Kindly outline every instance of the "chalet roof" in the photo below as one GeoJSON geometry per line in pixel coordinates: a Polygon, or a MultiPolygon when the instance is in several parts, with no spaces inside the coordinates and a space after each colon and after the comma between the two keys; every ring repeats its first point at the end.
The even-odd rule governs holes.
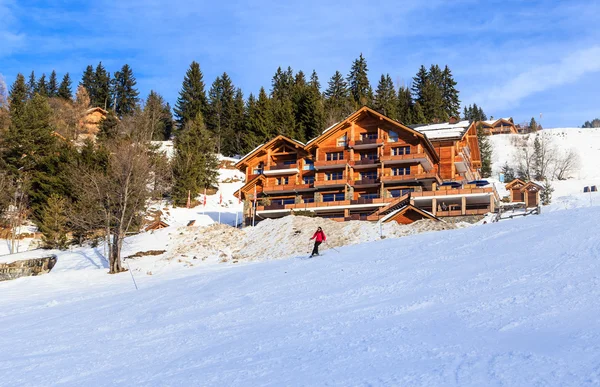
{"type": "Polygon", "coordinates": [[[410,210],[414,211],[424,216],[425,218],[438,221],[442,221],[438,217],[427,211],[421,209],[411,204],[407,204],[407,205],[401,208],[391,212],[381,219],[381,222],[385,222],[392,221],[397,215],[401,215],[410,210]]]}
{"type": "Polygon", "coordinates": [[[89,114],[94,112],[97,111],[101,112],[102,114],[107,115],[108,113],[108,111],[102,108],[98,107],[93,107],[88,109],[87,109],[85,114],[89,114]]]}
{"type": "Polygon", "coordinates": [[[520,190],[520,191],[524,192],[522,191],[530,190],[531,188],[535,189],[539,191],[543,191],[544,190],[543,186],[532,181],[530,181],[526,183],[520,190]]]}
{"type": "Polygon", "coordinates": [[[488,125],[493,126],[497,123],[501,121],[504,121],[514,124],[513,121],[512,117],[507,117],[509,118],[501,118],[493,120],[491,120],[479,121],[481,122],[488,125]]]}
{"type": "Polygon", "coordinates": [[[391,124],[422,138],[425,142],[425,144],[429,149],[433,157],[437,159],[439,156],[428,138],[421,132],[403,124],[400,122],[392,119],[364,105],[363,107],[354,112],[343,120],[335,124],[324,130],[322,134],[310,140],[306,145],[307,148],[315,142],[320,139],[339,128],[344,124],[358,118],[362,114],[367,113],[372,114],[391,124]]]}
{"type": "Polygon", "coordinates": [[[417,125],[411,125],[410,127],[426,135],[429,140],[445,140],[462,139],[465,134],[471,126],[471,121],[465,120],[452,124],[448,122],[435,124],[417,125]]]}
{"type": "Polygon", "coordinates": [[[245,160],[253,156],[260,150],[264,148],[267,148],[279,140],[283,140],[293,144],[299,146],[304,149],[305,144],[297,140],[292,139],[282,135],[279,135],[267,142],[260,145],[255,148],[250,152],[244,156],[238,161],[236,162],[235,167],[238,168],[243,164],[245,160]]]}
{"type": "Polygon", "coordinates": [[[513,186],[518,184],[519,182],[522,186],[523,185],[527,184],[522,180],[517,178],[510,182],[506,184],[505,188],[507,189],[511,189],[513,186]]]}
{"type": "Polygon", "coordinates": [[[145,230],[148,231],[155,230],[168,227],[169,225],[163,221],[159,220],[155,221],[146,227],[145,230]]]}

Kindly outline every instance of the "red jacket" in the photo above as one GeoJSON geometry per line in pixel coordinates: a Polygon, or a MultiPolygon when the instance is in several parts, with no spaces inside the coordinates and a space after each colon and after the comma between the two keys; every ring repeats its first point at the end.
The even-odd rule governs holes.
{"type": "Polygon", "coordinates": [[[316,231],[312,238],[310,238],[311,240],[316,238],[317,243],[318,242],[322,242],[326,241],[326,237],[323,231],[316,231]]]}

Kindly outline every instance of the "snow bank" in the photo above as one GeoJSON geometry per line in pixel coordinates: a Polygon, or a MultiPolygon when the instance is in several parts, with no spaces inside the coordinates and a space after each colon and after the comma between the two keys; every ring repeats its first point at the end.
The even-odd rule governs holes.
{"type": "MultiPolygon", "coordinates": [[[[600,319],[600,266],[597,227],[600,207],[551,213],[477,227],[408,236],[339,248],[340,252],[313,259],[272,260],[259,263],[192,268],[177,276],[159,274],[136,277],[140,291],[134,290],[129,272],[111,276],[100,270],[79,272],[77,276],[51,274],[0,283],[0,352],[0,381],[6,386],[27,385],[183,385],[187,386],[310,385],[348,386],[367,385],[412,386],[579,386],[600,384],[600,319]]],[[[334,239],[328,222],[321,223],[334,239]]],[[[275,246],[273,239],[262,244],[275,246]]],[[[131,261],[132,268],[143,259],[131,261]]],[[[308,236],[302,228],[302,241],[308,236]]]]}

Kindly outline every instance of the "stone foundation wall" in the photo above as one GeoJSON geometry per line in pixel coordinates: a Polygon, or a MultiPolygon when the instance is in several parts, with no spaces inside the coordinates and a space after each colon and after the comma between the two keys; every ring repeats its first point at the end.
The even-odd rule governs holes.
{"type": "Polygon", "coordinates": [[[467,215],[469,216],[448,217],[443,217],[439,218],[446,222],[452,224],[463,222],[470,223],[476,223],[483,219],[486,216],[482,215],[467,215]]]}
{"type": "Polygon", "coordinates": [[[0,281],[10,280],[26,276],[34,276],[44,274],[50,272],[58,260],[55,255],[40,258],[16,261],[9,263],[0,263],[0,281]]]}

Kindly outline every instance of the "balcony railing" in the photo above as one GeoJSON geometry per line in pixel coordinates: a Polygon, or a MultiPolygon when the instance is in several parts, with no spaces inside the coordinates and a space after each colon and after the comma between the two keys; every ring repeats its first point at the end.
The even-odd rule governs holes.
{"type": "Polygon", "coordinates": [[[263,188],[264,193],[281,192],[286,192],[301,191],[310,190],[314,186],[311,184],[284,184],[280,185],[268,185],[263,188]]]}
{"type": "Polygon", "coordinates": [[[342,160],[318,160],[314,162],[314,166],[316,169],[331,168],[341,168],[345,167],[348,161],[344,159],[340,159],[342,160]]]}
{"type": "Polygon", "coordinates": [[[375,146],[379,146],[383,144],[383,139],[381,138],[364,138],[359,140],[349,141],[348,146],[351,147],[358,147],[375,146]]]}
{"type": "Polygon", "coordinates": [[[379,177],[375,177],[377,178],[364,178],[356,180],[353,182],[355,186],[368,185],[375,185],[379,183],[380,181],[379,177]]]}
{"type": "Polygon", "coordinates": [[[422,152],[420,153],[416,153],[400,155],[394,155],[390,153],[382,155],[380,159],[383,163],[394,164],[411,163],[416,162],[420,163],[424,166],[426,170],[431,170],[434,164],[426,153],[422,152]]]}
{"type": "Polygon", "coordinates": [[[293,169],[298,168],[298,164],[294,163],[293,164],[277,163],[278,164],[274,164],[270,165],[268,169],[271,170],[272,170],[293,169]]]}
{"type": "Polygon", "coordinates": [[[352,164],[355,166],[374,165],[379,164],[380,162],[380,160],[378,158],[370,159],[367,158],[365,159],[354,160],[352,164]]]}
{"type": "Polygon", "coordinates": [[[409,181],[413,180],[426,179],[435,179],[439,182],[441,180],[436,173],[431,172],[429,173],[414,174],[404,175],[391,175],[387,174],[381,177],[381,180],[384,182],[409,181]]]}
{"type": "Polygon", "coordinates": [[[347,176],[343,175],[341,179],[326,179],[322,177],[317,177],[314,182],[314,187],[318,187],[335,186],[344,185],[348,183],[348,179],[347,176]]]}

